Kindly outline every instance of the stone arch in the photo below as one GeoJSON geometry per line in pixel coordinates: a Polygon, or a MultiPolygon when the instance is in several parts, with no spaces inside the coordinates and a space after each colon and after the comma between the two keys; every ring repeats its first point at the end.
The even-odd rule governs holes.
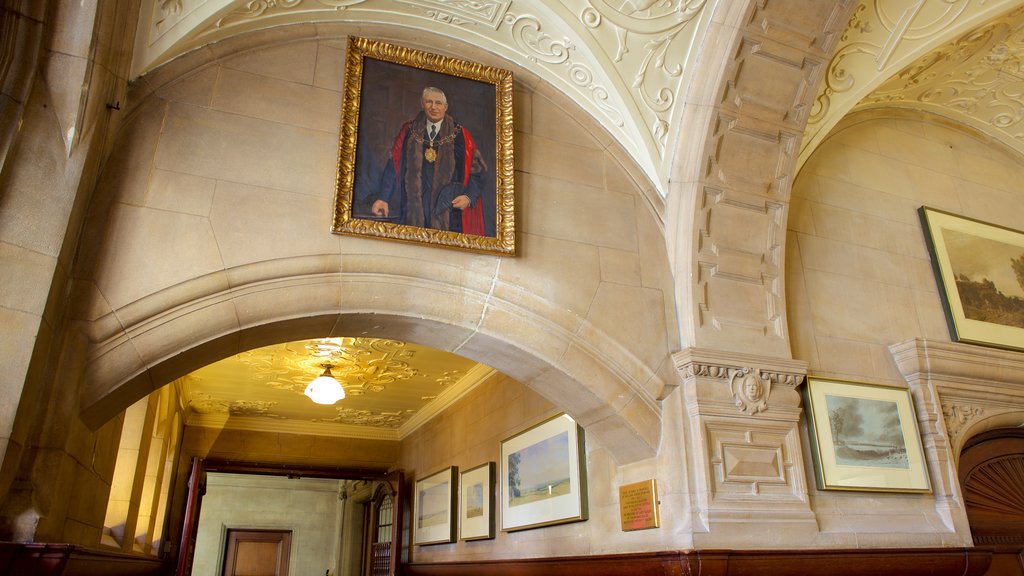
{"type": "MultiPolygon", "coordinates": [[[[525,384],[564,409],[603,442],[621,464],[655,455],[660,437],[660,410],[630,378],[586,341],[568,334],[553,334],[542,342],[521,337],[534,326],[550,322],[512,302],[489,299],[485,305],[495,311],[476,323],[431,317],[426,307],[402,310],[373,305],[373,300],[388,300],[392,294],[409,290],[408,278],[381,276],[368,280],[356,274],[339,273],[270,279],[255,285],[212,294],[144,319],[96,345],[86,370],[81,400],[83,421],[94,426],[104,423],[138,399],[193,370],[223,358],[259,346],[307,338],[360,335],[408,341],[455,353],[488,365],[525,384]],[[229,326],[231,317],[255,305],[261,309],[244,322],[229,326]],[[270,305],[274,301],[303,303],[286,309],[270,305]],[[550,345],[560,336],[565,350],[557,353],[550,345]],[[338,299],[345,300],[344,310],[337,310],[338,299]]],[[[470,297],[483,305],[484,294],[477,293],[470,297]]]]}
{"type": "Polygon", "coordinates": [[[686,320],[680,326],[683,347],[761,354],[766,357],[791,358],[784,289],[786,219],[799,147],[819,83],[856,2],[815,3],[793,11],[791,3],[750,2],[719,2],[712,25],[707,32],[688,96],[678,117],[682,134],[672,162],[665,225],[680,317],[686,320]]]}
{"type": "MultiPolygon", "coordinates": [[[[564,136],[596,169],[580,175],[582,182],[570,182],[539,163],[517,171],[517,184],[531,198],[588,203],[586,209],[565,217],[566,230],[544,228],[540,213],[526,211],[534,226],[521,229],[521,256],[508,259],[417,245],[329,235],[337,135],[307,122],[293,131],[327,145],[318,161],[300,163],[317,173],[296,183],[282,177],[269,184],[251,181],[243,172],[266,158],[231,158],[234,172],[222,175],[219,164],[197,156],[222,153],[234,143],[223,134],[248,134],[236,123],[223,130],[208,75],[220,74],[230,57],[245,55],[248,72],[259,50],[279,50],[318,59],[323,38],[308,36],[308,28],[296,27],[292,36],[280,28],[189,54],[140,79],[133,87],[125,120],[106,165],[83,235],[76,271],[74,323],[83,372],[80,413],[89,426],[98,426],[139,397],[204,364],[256,346],[293,339],[358,333],[407,340],[466,356],[496,368],[530,386],[572,414],[596,436],[620,464],[655,456],[661,439],[661,395],[675,376],[669,354],[674,348],[674,306],[660,223],[646,198],[643,176],[595,121],[574,111],[571,99],[535,85],[536,79],[517,80],[516,93],[532,100],[532,112],[562,108],[573,124],[564,136]],[[202,186],[211,187],[200,209],[189,208],[202,186]],[[217,140],[214,149],[192,150],[211,138],[217,140]],[[619,219],[593,219],[594,209],[619,219]],[[243,191],[234,201],[219,199],[243,191]]],[[[517,158],[528,164],[549,153],[560,136],[526,124],[518,129],[517,158]]],[[[275,130],[293,129],[287,116],[267,121],[257,112],[233,110],[230,121],[259,122],[266,145],[281,151],[275,130]]],[[[330,107],[319,125],[337,126],[336,108],[330,107]]],[[[253,81],[274,82],[272,71],[253,81]]],[[[300,90],[322,90],[315,81],[300,90]]]]}

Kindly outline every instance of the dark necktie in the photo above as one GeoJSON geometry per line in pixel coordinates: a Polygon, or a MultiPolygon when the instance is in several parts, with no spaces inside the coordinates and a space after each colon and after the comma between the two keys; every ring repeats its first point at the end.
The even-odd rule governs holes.
{"type": "Polygon", "coordinates": [[[431,124],[430,129],[430,133],[429,135],[431,140],[435,140],[434,139],[436,135],[436,125],[431,124]]]}

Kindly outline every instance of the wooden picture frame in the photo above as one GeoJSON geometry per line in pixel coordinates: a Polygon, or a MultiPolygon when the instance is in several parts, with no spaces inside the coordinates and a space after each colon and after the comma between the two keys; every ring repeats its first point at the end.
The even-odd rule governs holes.
{"type": "Polygon", "coordinates": [[[920,212],[952,339],[956,341],[1015,350],[1024,350],[1024,232],[921,206],[920,212]]]}
{"type": "Polygon", "coordinates": [[[804,388],[805,410],[808,415],[810,437],[818,487],[823,490],[842,490],[908,492],[932,492],[926,460],[909,389],[812,377],[808,377],[804,388]]]}
{"type": "Polygon", "coordinates": [[[451,466],[420,479],[415,482],[413,521],[413,544],[418,545],[448,543],[456,541],[456,512],[458,505],[458,495],[457,484],[459,477],[457,467],[451,466]]]}
{"type": "Polygon", "coordinates": [[[394,239],[503,255],[515,255],[515,211],[513,169],[512,73],[507,70],[364,38],[348,38],[333,227],[334,233],[394,239]],[[433,115],[443,118],[439,133],[432,137],[425,122],[433,115]],[[451,208],[463,199],[470,204],[460,211],[451,208]]]}
{"type": "Polygon", "coordinates": [[[460,512],[459,533],[460,539],[466,541],[491,539],[495,538],[495,495],[496,467],[494,462],[488,462],[461,473],[460,482],[460,512]]]}
{"type": "Polygon", "coordinates": [[[557,524],[588,520],[588,506],[584,430],[568,415],[560,414],[537,424],[502,441],[500,454],[501,530],[515,531],[557,524]]]}

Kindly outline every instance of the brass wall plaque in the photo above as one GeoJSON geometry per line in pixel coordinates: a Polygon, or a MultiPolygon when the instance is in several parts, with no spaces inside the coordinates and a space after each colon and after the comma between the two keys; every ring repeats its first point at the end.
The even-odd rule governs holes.
{"type": "Polygon", "coordinates": [[[621,530],[629,531],[656,528],[660,527],[659,505],[658,501],[656,479],[652,479],[619,487],[621,530]]]}

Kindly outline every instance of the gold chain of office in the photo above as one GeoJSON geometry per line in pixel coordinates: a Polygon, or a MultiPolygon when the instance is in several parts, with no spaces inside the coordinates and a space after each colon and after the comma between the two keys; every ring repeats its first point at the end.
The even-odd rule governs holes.
{"type": "Polygon", "coordinates": [[[424,159],[431,163],[435,162],[437,155],[437,147],[453,142],[457,136],[461,128],[459,125],[455,125],[455,130],[449,135],[440,139],[429,139],[415,133],[409,134],[419,145],[427,144],[427,148],[424,151],[424,159]]]}

